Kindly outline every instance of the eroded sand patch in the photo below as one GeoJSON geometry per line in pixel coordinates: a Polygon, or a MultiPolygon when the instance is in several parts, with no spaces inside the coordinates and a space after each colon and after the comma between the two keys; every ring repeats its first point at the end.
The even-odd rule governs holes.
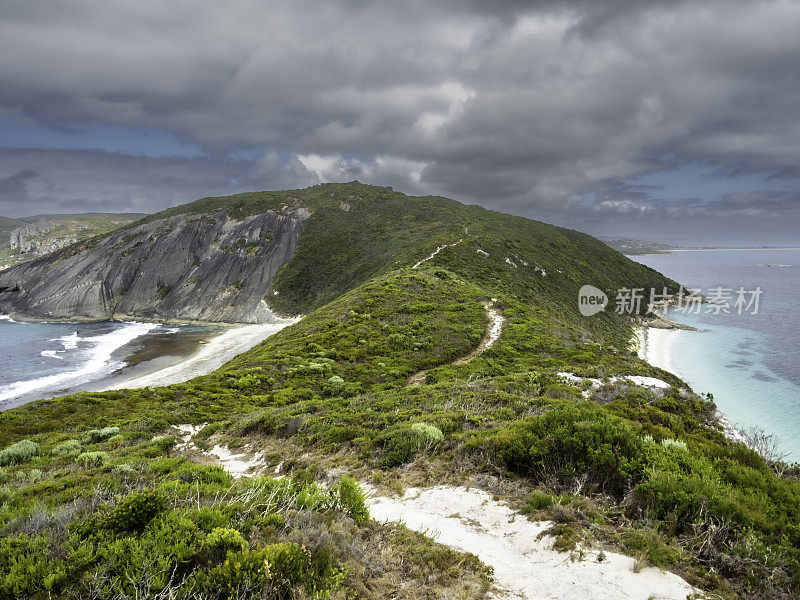
{"type": "Polygon", "coordinates": [[[480,560],[494,569],[495,583],[505,591],[494,597],[512,600],[681,600],[698,591],[676,575],[651,567],[634,572],[635,559],[616,553],[584,548],[582,559],[576,559],[576,554],[562,553],[552,549],[553,538],[541,535],[552,523],[530,521],[523,515],[496,501],[487,492],[462,487],[440,486],[428,489],[410,488],[402,498],[372,497],[368,502],[372,518],[380,522],[401,522],[412,529],[430,536],[438,542],[458,550],[475,554],[480,560]]]}

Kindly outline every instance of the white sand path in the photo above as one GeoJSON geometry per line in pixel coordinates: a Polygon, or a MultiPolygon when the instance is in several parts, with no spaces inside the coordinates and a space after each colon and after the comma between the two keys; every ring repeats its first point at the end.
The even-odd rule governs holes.
{"type": "MultiPolygon", "coordinates": [[[[497,301],[493,297],[491,302],[484,302],[483,304],[490,322],[485,334],[479,345],[473,351],[449,364],[453,365],[466,364],[495,344],[501,335],[505,320],[503,314],[492,304],[497,301]]],[[[407,385],[417,386],[422,384],[425,380],[428,370],[424,370],[413,374],[407,379],[407,385]]]]}
{"type": "MultiPolygon", "coordinates": [[[[553,550],[553,538],[542,533],[553,524],[547,521],[534,522],[494,499],[485,491],[452,486],[439,486],[427,489],[411,488],[401,497],[376,496],[370,485],[362,485],[369,494],[367,503],[372,519],[384,523],[400,523],[453,549],[474,554],[494,571],[494,582],[500,591],[493,596],[493,600],[682,600],[698,591],[676,575],[653,568],[635,569],[636,559],[617,553],[585,548],[581,552],[565,553],[553,550]]],[[[265,460],[260,453],[234,453],[229,448],[217,445],[207,452],[201,450],[190,440],[204,425],[177,425],[181,439],[178,448],[184,450],[192,449],[202,453],[237,478],[266,474],[265,460]]],[[[283,465],[279,465],[267,474],[278,476],[283,465]]]]}
{"type": "Polygon", "coordinates": [[[497,501],[484,491],[461,487],[439,486],[426,489],[411,488],[400,498],[372,497],[368,502],[372,518],[380,522],[401,522],[411,529],[426,534],[438,542],[457,550],[475,554],[480,560],[494,569],[495,583],[504,591],[494,597],[515,600],[681,600],[698,591],[676,575],[654,568],[634,569],[635,559],[620,554],[606,551],[584,549],[582,558],[576,558],[576,553],[563,553],[552,549],[553,538],[540,534],[551,526],[550,522],[533,522],[497,501]]]}
{"type": "Polygon", "coordinates": [[[463,241],[463,239],[459,239],[458,241],[452,243],[446,244],[439,246],[429,255],[416,263],[412,267],[412,269],[415,269],[425,262],[429,261],[435,257],[439,252],[446,248],[455,246],[463,241]]]}

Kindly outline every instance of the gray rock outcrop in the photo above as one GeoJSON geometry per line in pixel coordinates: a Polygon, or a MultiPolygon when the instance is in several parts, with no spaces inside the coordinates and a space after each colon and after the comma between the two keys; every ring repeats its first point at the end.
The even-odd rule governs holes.
{"type": "Polygon", "coordinates": [[[184,214],[150,221],[125,230],[114,232],[83,249],[68,248],[0,272],[0,313],[22,318],[46,320],[98,320],[111,319],[182,322],[264,323],[275,319],[264,299],[273,276],[293,255],[305,220],[310,214],[304,207],[296,206],[234,220],[223,210],[213,214],[184,214]]]}
{"type": "Polygon", "coordinates": [[[11,232],[9,241],[11,250],[23,254],[30,254],[34,256],[42,256],[73,244],[79,239],[74,235],[54,238],[47,236],[60,225],[59,223],[48,221],[40,221],[17,228],[11,232]]]}

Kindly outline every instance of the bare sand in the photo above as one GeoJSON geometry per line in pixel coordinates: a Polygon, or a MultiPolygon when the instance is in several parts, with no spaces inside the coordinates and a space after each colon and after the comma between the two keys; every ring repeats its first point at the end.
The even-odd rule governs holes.
{"type": "Polygon", "coordinates": [[[158,369],[153,372],[127,379],[123,378],[113,381],[110,385],[99,390],[104,391],[115,389],[135,389],[147,387],[156,387],[179,383],[212,372],[238,355],[248,350],[285,327],[300,320],[296,319],[283,319],[275,323],[239,326],[228,329],[201,346],[195,353],[178,363],[158,369]]]}
{"type": "Polygon", "coordinates": [[[402,497],[370,497],[368,504],[372,518],[380,522],[401,522],[409,528],[422,533],[451,548],[475,554],[483,562],[493,568],[495,584],[502,589],[492,599],[523,600],[682,600],[698,591],[677,575],[654,568],[639,568],[634,558],[596,548],[583,548],[570,554],[553,550],[553,538],[544,533],[553,523],[544,521],[532,521],[496,500],[485,491],[461,487],[439,486],[426,489],[408,489],[402,497]]]}
{"type": "Polygon", "coordinates": [[[679,335],[686,335],[686,331],[681,329],[668,329],[649,327],[640,327],[635,340],[639,357],[655,367],[660,368],[682,378],[672,359],[672,352],[679,335]]]}

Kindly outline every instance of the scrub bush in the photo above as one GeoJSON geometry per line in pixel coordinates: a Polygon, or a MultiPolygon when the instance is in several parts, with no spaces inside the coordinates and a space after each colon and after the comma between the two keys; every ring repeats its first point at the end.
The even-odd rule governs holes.
{"type": "Polygon", "coordinates": [[[106,440],[120,433],[119,427],[106,427],[100,430],[94,429],[87,432],[82,443],[89,444],[99,443],[106,440]]]}
{"type": "Polygon", "coordinates": [[[153,518],[164,510],[166,506],[166,498],[156,492],[146,491],[131,494],[113,509],[107,519],[106,524],[110,529],[121,532],[142,530],[153,518]]]}
{"type": "Polygon", "coordinates": [[[0,466],[5,466],[26,463],[39,454],[39,445],[31,440],[25,439],[6,448],[0,452],[0,466]]]}
{"type": "Polygon", "coordinates": [[[104,463],[108,460],[109,456],[107,452],[96,451],[94,452],[84,452],[76,457],[75,461],[79,466],[86,467],[98,466],[104,463]]]}
{"type": "Polygon", "coordinates": [[[57,457],[68,456],[76,455],[80,453],[81,448],[81,444],[76,440],[68,440],[54,447],[52,451],[53,455],[57,457]]]}

